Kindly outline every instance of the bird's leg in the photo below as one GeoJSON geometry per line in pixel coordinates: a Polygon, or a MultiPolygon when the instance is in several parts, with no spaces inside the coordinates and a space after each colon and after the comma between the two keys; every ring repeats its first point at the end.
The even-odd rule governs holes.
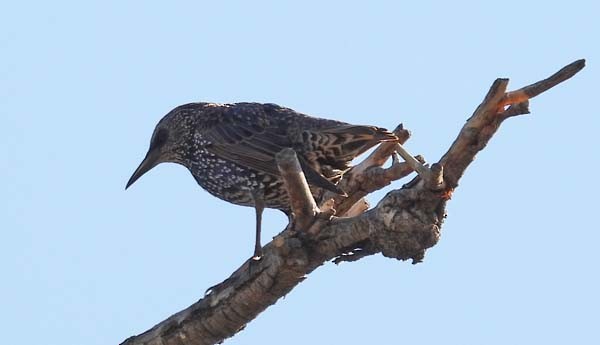
{"type": "Polygon", "coordinates": [[[264,201],[262,197],[257,195],[259,193],[253,193],[254,204],[255,208],[256,216],[256,233],[254,254],[252,258],[254,260],[259,260],[262,256],[261,235],[261,231],[262,215],[264,208],[264,201]]]}

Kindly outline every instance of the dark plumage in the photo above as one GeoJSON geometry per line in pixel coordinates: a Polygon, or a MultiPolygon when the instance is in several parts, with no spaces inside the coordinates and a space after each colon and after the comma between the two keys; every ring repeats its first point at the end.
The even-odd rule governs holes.
{"type": "Polygon", "coordinates": [[[146,172],[161,162],[177,163],[187,167],[199,185],[216,197],[235,204],[255,207],[257,218],[255,257],[260,257],[260,226],[263,207],[279,209],[290,215],[289,199],[275,161],[275,154],[287,147],[295,149],[313,194],[321,193],[325,189],[344,194],[335,184],[354,158],[379,142],[397,139],[392,133],[378,127],[354,125],[332,120],[311,117],[274,104],[245,103],[227,104],[201,103],[189,103],[173,109],[158,123],[152,136],[148,153],[127,184],[127,188],[146,172]]]}

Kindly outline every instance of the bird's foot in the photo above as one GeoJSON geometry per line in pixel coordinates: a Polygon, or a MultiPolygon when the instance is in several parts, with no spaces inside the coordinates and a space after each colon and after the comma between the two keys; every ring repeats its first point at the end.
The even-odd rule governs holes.
{"type": "Polygon", "coordinates": [[[261,260],[263,255],[262,248],[259,246],[257,246],[254,251],[254,253],[252,257],[251,256],[251,261],[259,261],[261,260]]]}
{"type": "Polygon", "coordinates": [[[253,255],[248,261],[248,273],[251,274],[260,268],[264,260],[263,259],[262,261],[263,257],[262,249],[255,250],[255,251],[253,255]]]}

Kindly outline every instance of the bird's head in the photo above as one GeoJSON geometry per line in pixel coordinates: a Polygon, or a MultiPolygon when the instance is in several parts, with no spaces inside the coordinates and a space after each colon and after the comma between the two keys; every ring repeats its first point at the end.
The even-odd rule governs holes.
{"type": "Polygon", "coordinates": [[[193,138],[195,130],[194,119],[197,112],[197,108],[188,106],[181,106],[174,109],[162,118],[156,126],[152,136],[147,154],[127,183],[126,189],[147,172],[160,163],[169,162],[184,164],[185,156],[185,152],[189,151],[190,145],[193,145],[193,138]]]}

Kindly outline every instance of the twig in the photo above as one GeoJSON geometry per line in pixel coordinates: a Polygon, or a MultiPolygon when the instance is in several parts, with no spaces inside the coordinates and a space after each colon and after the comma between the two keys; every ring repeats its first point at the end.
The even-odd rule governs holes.
{"type": "Polygon", "coordinates": [[[292,148],[285,148],[276,155],[276,161],[287,191],[291,207],[294,214],[294,223],[298,229],[302,229],[306,231],[308,227],[313,221],[319,210],[311,193],[307,182],[295,152],[292,148]]]}
{"type": "Polygon", "coordinates": [[[388,160],[390,156],[394,157],[395,149],[397,143],[404,143],[410,138],[410,132],[401,124],[396,127],[393,132],[398,138],[398,142],[386,142],[382,143],[365,159],[345,173],[343,178],[340,183],[340,187],[348,193],[347,197],[341,197],[327,193],[325,198],[332,197],[336,203],[336,214],[339,216],[353,216],[366,211],[364,197],[374,191],[382,188],[388,185],[393,181],[403,177],[414,171],[410,168],[403,164],[400,167],[395,160],[391,168],[385,169],[380,167],[388,160]]]}
{"type": "Polygon", "coordinates": [[[401,144],[397,144],[395,148],[396,152],[404,159],[407,164],[423,178],[429,178],[430,174],[429,169],[416,159],[407,151],[403,147],[401,144]]]}
{"type": "MultiPolygon", "coordinates": [[[[349,172],[345,174],[344,179],[346,180],[347,175],[358,175],[363,173],[368,169],[375,166],[382,166],[395,151],[396,143],[404,144],[410,137],[410,131],[404,129],[403,124],[399,124],[393,131],[393,132],[399,140],[397,142],[391,141],[381,143],[370,155],[358,164],[352,167],[352,168],[349,172]]],[[[342,189],[347,188],[344,184],[342,189]]]]}
{"type": "Polygon", "coordinates": [[[430,171],[429,180],[427,180],[427,188],[434,191],[440,190],[444,189],[443,168],[442,164],[437,163],[433,163],[431,167],[429,171],[430,171]]]}
{"type": "Polygon", "coordinates": [[[337,265],[343,262],[352,262],[357,261],[367,256],[375,254],[374,253],[374,252],[364,249],[357,248],[348,253],[344,253],[333,260],[333,263],[337,265]]]}
{"type": "Polygon", "coordinates": [[[501,105],[511,105],[524,102],[546,91],[564,81],[568,80],[585,67],[585,59],[580,59],[564,67],[549,77],[545,79],[511,92],[507,92],[504,96],[501,102],[501,105]]]}

